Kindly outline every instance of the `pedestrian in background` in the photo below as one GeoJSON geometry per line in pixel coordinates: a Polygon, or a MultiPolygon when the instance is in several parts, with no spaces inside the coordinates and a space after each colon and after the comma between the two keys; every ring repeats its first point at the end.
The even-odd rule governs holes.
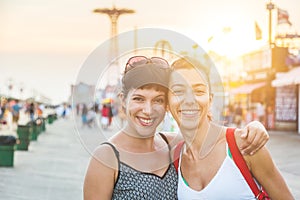
{"type": "Polygon", "coordinates": [[[9,113],[8,107],[8,103],[6,98],[2,97],[1,96],[0,107],[0,128],[2,128],[2,127],[7,125],[8,123],[8,111],[9,113]]]}
{"type": "Polygon", "coordinates": [[[35,112],[35,104],[32,102],[31,102],[28,107],[26,112],[29,114],[30,121],[33,122],[34,122],[35,112]]]}
{"type": "Polygon", "coordinates": [[[275,116],[273,106],[271,103],[269,106],[268,104],[266,118],[266,124],[267,122],[266,126],[268,130],[271,130],[275,128],[275,118],[274,120],[275,116]]]}
{"type": "Polygon", "coordinates": [[[103,129],[107,129],[109,125],[109,108],[107,104],[103,104],[101,111],[101,125],[103,129]]]}
{"type": "Polygon", "coordinates": [[[82,123],[82,127],[84,127],[87,123],[87,117],[88,109],[86,104],[84,102],[82,105],[81,117],[82,123]]]}
{"type": "Polygon", "coordinates": [[[234,121],[237,127],[241,127],[243,119],[243,110],[241,104],[241,102],[238,102],[235,109],[234,116],[234,121]]]}
{"type": "Polygon", "coordinates": [[[92,106],[92,107],[88,109],[87,116],[87,121],[86,123],[90,129],[91,128],[94,127],[96,122],[96,113],[94,109],[94,106],[92,106]]]}
{"type": "Polygon", "coordinates": [[[17,100],[16,98],[15,103],[12,107],[12,115],[13,129],[15,129],[16,131],[18,123],[20,116],[20,111],[22,108],[18,99],[17,100]]]}
{"type": "Polygon", "coordinates": [[[108,118],[109,122],[108,120],[108,126],[111,126],[114,114],[113,113],[112,103],[108,103],[107,105],[108,111],[108,118]]]}
{"type": "Polygon", "coordinates": [[[261,123],[265,125],[266,124],[265,121],[265,108],[262,101],[261,101],[257,103],[256,112],[256,116],[257,114],[258,119],[261,123]]]}

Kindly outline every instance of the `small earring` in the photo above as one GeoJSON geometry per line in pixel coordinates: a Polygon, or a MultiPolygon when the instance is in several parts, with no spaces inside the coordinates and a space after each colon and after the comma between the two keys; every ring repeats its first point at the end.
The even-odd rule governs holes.
{"type": "Polygon", "coordinates": [[[211,110],[209,110],[207,114],[208,119],[211,121],[213,117],[211,110]]]}

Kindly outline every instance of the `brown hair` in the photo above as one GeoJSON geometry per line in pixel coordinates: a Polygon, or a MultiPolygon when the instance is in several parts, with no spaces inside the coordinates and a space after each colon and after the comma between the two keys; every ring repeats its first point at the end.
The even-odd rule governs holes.
{"type": "Polygon", "coordinates": [[[193,69],[204,75],[208,83],[209,93],[211,93],[211,89],[210,76],[210,69],[209,67],[204,65],[197,60],[190,57],[185,56],[185,57],[180,58],[173,62],[171,66],[171,68],[173,71],[181,69],[193,69]]]}
{"type": "MultiPolygon", "coordinates": [[[[172,63],[171,68],[173,71],[181,69],[193,69],[200,73],[204,75],[208,83],[209,93],[210,96],[212,96],[210,78],[210,69],[209,67],[202,64],[197,60],[186,56],[177,60],[172,63]]],[[[207,116],[209,120],[212,120],[213,117],[211,112],[209,112],[207,116]]]]}

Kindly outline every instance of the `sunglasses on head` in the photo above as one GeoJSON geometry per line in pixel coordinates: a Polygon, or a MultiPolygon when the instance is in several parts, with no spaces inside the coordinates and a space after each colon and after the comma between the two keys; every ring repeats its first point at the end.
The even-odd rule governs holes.
{"type": "Polygon", "coordinates": [[[144,56],[133,56],[135,57],[131,57],[127,62],[125,69],[125,73],[129,71],[129,70],[138,66],[150,63],[154,64],[158,64],[159,65],[163,68],[170,68],[169,63],[165,59],[158,57],[154,57],[148,58],[144,56]]]}

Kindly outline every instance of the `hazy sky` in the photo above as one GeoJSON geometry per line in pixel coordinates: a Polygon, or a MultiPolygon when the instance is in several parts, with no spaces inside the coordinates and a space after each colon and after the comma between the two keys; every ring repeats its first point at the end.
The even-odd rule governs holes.
{"type": "MultiPolygon", "coordinates": [[[[236,54],[266,42],[268,26],[268,13],[265,6],[268,1],[258,0],[177,0],[89,0],[0,0],[0,11],[0,90],[11,77],[15,85],[23,85],[27,88],[34,88],[43,94],[53,99],[55,103],[66,100],[70,94],[70,84],[74,83],[81,66],[89,54],[102,42],[109,38],[111,27],[109,17],[91,12],[96,8],[110,8],[114,4],[119,8],[129,8],[135,10],[136,14],[124,15],[120,17],[118,27],[119,33],[132,30],[136,27],[140,28],[147,27],[170,29],[181,33],[191,38],[204,48],[213,49],[220,53],[236,54]],[[228,42],[233,45],[228,46],[220,45],[224,27],[231,27],[231,37],[227,36],[228,42]],[[254,24],[256,20],[263,32],[263,40],[259,43],[255,42],[254,24]],[[207,44],[207,40],[213,35],[215,39],[211,44],[207,44]]],[[[300,0],[274,0],[273,3],[280,8],[287,10],[293,25],[291,31],[300,31],[300,14],[299,10],[300,0]]]]}

